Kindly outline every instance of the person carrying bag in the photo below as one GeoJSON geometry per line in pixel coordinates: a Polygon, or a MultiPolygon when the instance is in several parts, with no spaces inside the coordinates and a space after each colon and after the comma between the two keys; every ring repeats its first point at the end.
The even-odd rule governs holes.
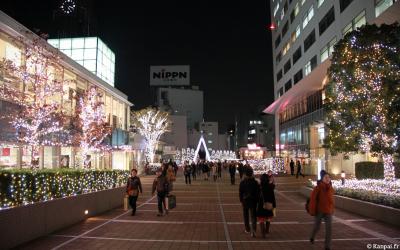
{"type": "Polygon", "coordinates": [[[139,195],[139,191],[141,193],[143,192],[141,183],[140,179],[137,175],[137,171],[136,169],[132,169],[131,171],[131,175],[128,179],[126,188],[126,192],[128,196],[129,203],[132,209],[132,214],[130,215],[134,216],[136,212],[136,203],[139,195]]]}

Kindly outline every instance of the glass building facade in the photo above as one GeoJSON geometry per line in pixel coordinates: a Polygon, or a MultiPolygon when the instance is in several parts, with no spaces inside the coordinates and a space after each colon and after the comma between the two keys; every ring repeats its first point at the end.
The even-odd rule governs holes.
{"type": "Polygon", "coordinates": [[[101,39],[97,37],[85,37],[83,38],[71,38],[51,39],[47,40],[47,42],[84,67],[97,76],[114,87],[115,63],[115,55],[107,45],[103,43],[101,39]]]}

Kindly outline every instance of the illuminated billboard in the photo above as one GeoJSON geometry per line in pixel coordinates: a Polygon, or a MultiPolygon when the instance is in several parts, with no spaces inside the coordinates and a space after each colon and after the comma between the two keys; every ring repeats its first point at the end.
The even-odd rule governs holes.
{"type": "Polygon", "coordinates": [[[104,44],[100,38],[96,37],[83,37],[81,38],[68,38],[52,39],[48,39],[47,42],[84,67],[93,73],[106,82],[113,86],[114,86],[115,64],[115,54],[104,44]]]}

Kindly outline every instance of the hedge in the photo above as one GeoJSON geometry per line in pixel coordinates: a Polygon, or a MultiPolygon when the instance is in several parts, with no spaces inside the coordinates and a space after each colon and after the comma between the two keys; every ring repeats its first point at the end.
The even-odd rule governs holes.
{"type": "Polygon", "coordinates": [[[129,176],[129,171],[119,170],[87,170],[63,169],[27,170],[0,170],[0,208],[5,208],[23,205],[71,196],[103,190],[118,187],[126,184],[127,179],[129,176]]]}
{"type": "MultiPolygon", "coordinates": [[[[365,161],[367,162],[359,162],[355,163],[355,174],[357,179],[383,179],[384,177],[383,164],[382,162],[369,162],[365,161]]],[[[395,176],[396,178],[400,178],[400,165],[399,163],[395,163],[395,176]]]]}

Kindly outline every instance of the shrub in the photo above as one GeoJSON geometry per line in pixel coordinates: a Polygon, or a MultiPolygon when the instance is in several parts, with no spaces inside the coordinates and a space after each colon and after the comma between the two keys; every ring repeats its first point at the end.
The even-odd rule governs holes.
{"type": "MultiPolygon", "coordinates": [[[[355,165],[355,174],[357,179],[383,179],[384,177],[383,164],[382,162],[357,162],[355,165]]],[[[395,164],[394,162],[395,168],[395,176],[396,178],[400,178],[400,164],[396,162],[395,164]]]]}
{"type": "Polygon", "coordinates": [[[23,170],[0,170],[0,208],[5,208],[33,203],[71,196],[113,188],[125,185],[130,171],[116,170],[87,170],[65,169],[47,169],[34,171],[21,169],[23,170]]]}

